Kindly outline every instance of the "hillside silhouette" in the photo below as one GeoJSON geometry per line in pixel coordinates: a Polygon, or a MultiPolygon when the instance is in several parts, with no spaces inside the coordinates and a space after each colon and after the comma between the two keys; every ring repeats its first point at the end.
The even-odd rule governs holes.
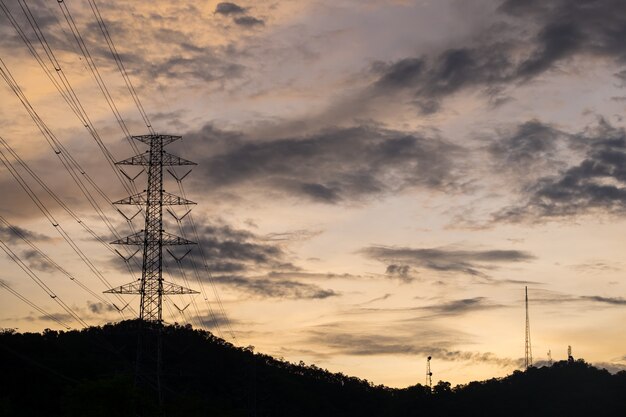
{"type": "MultiPolygon", "coordinates": [[[[593,367],[581,360],[572,363],[558,362],[550,367],[532,368],[525,372],[517,371],[506,377],[452,387],[448,382],[438,382],[432,390],[419,384],[402,389],[394,389],[342,374],[329,372],[314,365],[294,364],[254,352],[252,347],[239,348],[205,331],[195,330],[188,326],[172,325],[163,327],[163,378],[164,414],[168,416],[286,416],[399,417],[422,416],[626,416],[626,371],[613,374],[593,367]]],[[[126,321],[120,323],[65,332],[47,330],[42,333],[18,333],[9,329],[0,333],[0,416],[81,416],[108,417],[160,415],[149,383],[134,384],[138,321],[126,321]]]]}

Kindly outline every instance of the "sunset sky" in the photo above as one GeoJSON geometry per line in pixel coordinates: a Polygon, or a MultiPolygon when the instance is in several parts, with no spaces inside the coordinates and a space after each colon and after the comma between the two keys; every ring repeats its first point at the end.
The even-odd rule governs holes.
{"type": "MultiPolygon", "coordinates": [[[[574,356],[613,371],[626,368],[626,280],[626,221],[626,2],[620,0],[402,0],[192,1],[98,1],[97,6],[155,131],[184,137],[166,150],[199,163],[183,181],[186,197],[198,203],[191,213],[212,274],[192,268],[203,263],[197,247],[177,266],[168,252],[166,279],[202,292],[198,295],[169,297],[164,312],[166,323],[190,321],[230,341],[293,362],[301,361],[399,388],[425,382],[426,356],[432,356],[433,379],[460,383],[505,375],[523,366],[525,325],[524,286],[528,286],[534,363],[566,359],[569,344],[574,356]]],[[[0,215],[20,232],[0,223],[0,238],[52,291],[91,326],[122,319],[110,302],[122,307],[119,300],[100,294],[108,288],[80,259],[2,164],[0,168],[0,215]],[[19,238],[20,233],[106,303],[79,286],[19,238]]],[[[60,95],[4,13],[0,9],[0,58],[46,126],[110,200],[89,189],[121,236],[132,234],[131,226],[110,203],[128,196],[92,136],[60,95]]],[[[42,58],[53,78],[65,74],[98,134],[116,161],[135,154],[95,81],[57,1],[5,0],[6,9],[42,58]],[[24,11],[30,10],[60,65],[53,69],[24,11]]],[[[14,92],[0,78],[0,135],[80,220],[108,243],[116,239],[83,195],[14,92]]],[[[7,291],[7,286],[73,328],[82,328],[6,254],[0,251],[0,327],[29,331],[63,327],[7,291]]],[[[64,1],[131,135],[148,133],[87,0],[64,1]]],[[[18,170],[60,225],[113,287],[133,281],[122,258],[100,243],[43,190],[22,167],[18,170]]],[[[125,319],[138,309],[138,298],[125,296],[125,319]]],[[[181,235],[174,217],[166,213],[166,230],[181,235]]],[[[167,173],[166,191],[180,194],[176,181],[167,173]]],[[[180,222],[191,240],[193,232],[189,215],[180,222]]],[[[132,220],[136,231],[143,228],[141,215],[132,220]]],[[[137,188],[145,188],[145,174],[136,178],[137,188]]],[[[130,218],[134,207],[120,207],[130,218]]],[[[140,171],[123,168],[130,177],[140,171]]]]}

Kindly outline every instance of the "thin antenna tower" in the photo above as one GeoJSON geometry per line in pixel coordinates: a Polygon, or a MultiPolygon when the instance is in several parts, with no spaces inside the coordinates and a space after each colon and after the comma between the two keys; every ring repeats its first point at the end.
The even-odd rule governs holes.
{"type": "Polygon", "coordinates": [[[573,363],[574,361],[574,357],[572,355],[572,349],[571,345],[568,345],[568,363],[573,363]]]}
{"type": "Polygon", "coordinates": [[[431,370],[431,361],[432,357],[430,356],[427,357],[426,374],[426,385],[430,388],[428,389],[432,389],[432,376],[433,374],[431,370]]]}
{"type": "MultiPolygon", "coordinates": [[[[199,292],[163,280],[162,274],[163,264],[163,245],[187,245],[196,243],[163,231],[163,205],[190,205],[196,203],[164,191],[163,182],[163,166],[196,165],[192,162],[163,151],[165,146],[182,138],[178,136],[150,134],[150,135],[134,136],[132,138],[149,146],[148,151],[116,163],[116,165],[129,165],[142,166],[147,172],[148,180],[147,189],[140,193],[115,202],[113,204],[136,205],[145,206],[145,226],[143,230],[113,242],[113,244],[134,245],[142,246],[143,252],[142,274],[139,280],[105,291],[105,293],[120,294],[140,294],[139,322],[141,327],[139,334],[139,346],[137,352],[137,379],[143,372],[142,357],[144,330],[156,330],[157,386],[160,402],[162,402],[160,377],[161,373],[161,331],[163,320],[163,295],[195,294],[199,292]]],[[[154,356],[147,353],[146,357],[154,356]]]]}
{"type": "Polygon", "coordinates": [[[553,365],[553,361],[551,351],[550,349],[547,353],[548,358],[548,362],[551,367],[553,365]]]}
{"type": "Polygon", "coordinates": [[[525,368],[527,369],[533,366],[532,351],[531,343],[530,326],[529,316],[528,297],[528,289],[526,285],[525,290],[525,303],[526,319],[525,342],[525,368]]]}

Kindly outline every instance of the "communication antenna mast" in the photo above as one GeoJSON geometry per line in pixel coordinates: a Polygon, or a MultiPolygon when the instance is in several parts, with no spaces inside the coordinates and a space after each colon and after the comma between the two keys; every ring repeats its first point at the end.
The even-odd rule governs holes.
{"type": "MultiPolygon", "coordinates": [[[[141,326],[137,354],[137,379],[143,373],[142,350],[154,347],[153,343],[143,343],[148,334],[144,334],[144,330],[156,330],[157,386],[161,403],[161,330],[163,319],[162,308],[164,295],[187,294],[195,294],[199,292],[163,280],[162,274],[163,260],[163,245],[187,245],[196,243],[163,231],[163,205],[190,205],[196,203],[164,191],[163,182],[163,166],[196,165],[192,162],[163,151],[165,146],[180,139],[180,136],[150,134],[131,137],[149,146],[148,151],[116,163],[116,165],[132,165],[144,167],[148,177],[147,190],[115,202],[112,204],[145,206],[145,226],[143,230],[111,243],[116,244],[142,246],[143,252],[142,273],[141,278],[133,282],[105,291],[105,293],[122,294],[140,294],[139,322],[141,326]]],[[[146,352],[145,358],[154,357],[154,352],[146,352]]]]}
{"type": "Polygon", "coordinates": [[[528,289],[526,285],[525,290],[525,303],[526,319],[525,342],[525,368],[527,369],[533,366],[532,351],[531,343],[530,326],[529,316],[528,297],[528,289]]]}
{"type": "Polygon", "coordinates": [[[426,385],[430,388],[428,389],[432,389],[432,376],[433,374],[431,370],[431,361],[432,357],[430,356],[427,357],[426,376],[426,385]]]}
{"type": "Polygon", "coordinates": [[[573,363],[574,361],[574,359],[572,355],[572,349],[571,345],[568,345],[568,363],[573,363]]]}
{"type": "Polygon", "coordinates": [[[551,351],[550,349],[547,353],[548,358],[548,362],[551,367],[553,363],[553,361],[551,351]]]}

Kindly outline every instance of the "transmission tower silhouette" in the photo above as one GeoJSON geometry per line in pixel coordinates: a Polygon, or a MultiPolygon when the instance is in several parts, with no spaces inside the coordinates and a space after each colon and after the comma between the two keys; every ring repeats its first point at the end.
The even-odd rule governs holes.
{"type": "Polygon", "coordinates": [[[430,356],[427,357],[426,374],[426,384],[430,390],[431,388],[432,390],[432,376],[433,374],[431,370],[431,361],[432,357],[430,356]]]}
{"type": "Polygon", "coordinates": [[[139,136],[132,136],[132,138],[149,146],[148,151],[115,163],[122,166],[128,165],[141,166],[147,171],[147,190],[115,202],[113,204],[145,206],[145,226],[143,230],[113,242],[111,244],[136,245],[143,247],[143,257],[141,278],[133,282],[105,291],[114,294],[140,294],[139,321],[135,384],[155,387],[158,394],[159,405],[163,405],[161,376],[162,372],[162,351],[163,295],[195,294],[199,292],[163,280],[163,245],[188,245],[196,243],[167,232],[163,231],[163,205],[192,205],[194,202],[167,192],[163,188],[163,166],[197,165],[195,163],[165,152],[164,147],[182,138],[178,136],[150,134],[139,136]],[[156,369],[156,382],[153,378],[155,374],[149,370],[153,365],[156,369]]]}
{"type": "Polygon", "coordinates": [[[529,316],[528,297],[528,289],[526,285],[525,290],[525,303],[526,319],[525,342],[525,368],[527,369],[533,366],[532,351],[531,343],[530,326],[529,316]]]}
{"type": "Polygon", "coordinates": [[[145,226],[143,230],[113,242],[111,244],[138,245],[143,247],[142,275],[139,280],[105,291],[105,293],[122,294],[140,294],[140,302],[139,319],[146,322],[161,324],[163,320],[162,309],[163,295],[195,294],[199,292],[163,280],[162,276],[163,262],[163,246],[170,245],[187,245],[196,243],[164,231],[162,215],[164,205],[191,205],[196,203],[164,191],[163,186],[163,166],[197,165],[195,163],[165,152],[163,147],[182,138],[178,136],[152,134],[131,137],[136,140],[149,145],[149,151],[115,163],[118,165],[133,165],[147,167],[148,184],[146,190],[113,203],[121,205],[145,205],[145,226]]]}

